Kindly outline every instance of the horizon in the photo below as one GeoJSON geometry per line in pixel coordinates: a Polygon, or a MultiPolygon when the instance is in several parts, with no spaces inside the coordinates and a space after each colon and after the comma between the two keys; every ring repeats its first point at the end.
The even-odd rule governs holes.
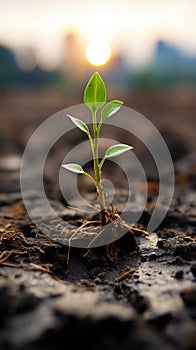
{"type": "Polygon", "coordinates": [[[41,66],[57,65],[60,61],[64,43],[64,37],[66,33],[75,32],[85,46],[94,38],[99,37],[107,41],[111,47],[113,53],[118,52],[122,53],[134,65],[140,65],[144,64],[150,60],[153,54],[154,46],[155,42],[160,39],[176,47],[186,55],[191,56],[196,56],[196,38],[192,33],[196,31],[196,23],[194,20],[194,14],[196,11],[196,3],[192,0],[169,0],[161,1],[158,3],[154,0],[147,0],[133,1],[123,0],[120,4],[114,0],[100,1],[99,4],[93,4],[88,0],[74,0],[71,4],[67,1],[59,0],[55,2],[33,0],[29,0],[28,3],[24,0],[7,0],[5,4],[4,0],[0,0],[1,11],[0,14],[0,44],[7,46],[16,51],[26,48],[33,49],[41,66]],[[17,14],[13,9],[17,6],[17,14]]]}

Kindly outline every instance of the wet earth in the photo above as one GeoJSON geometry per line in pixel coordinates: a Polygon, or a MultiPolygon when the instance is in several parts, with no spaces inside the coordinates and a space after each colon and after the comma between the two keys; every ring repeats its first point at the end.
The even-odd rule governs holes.
{"type": "MultiPolygon", "coordinates": [[[[195,242],[196,230],[196,216],[195,169],[192,162],[185,163],[184,170],[176,174],[176,189],[171,206],[164,220],[156,230],[147,237],[128,232],[113,244],[114,255],[108,254],[108,247],[88,249],[71,248],[68,262],[68,247],[53,238],[42,233],[29,218],[22,202],[19,183],[19,172],[20,160],[15,156],[1,158],[0,236],[0,349],[21,350],[79,348],[82,344],[84,348],[121,350],[136,349],[181,349],[188,350],[195,349],[196,343],[195,327],[196,323],[196,246],[195,242]]],[[[59,215],[69,224],[81,225],[84,219],[81,213],[68,208],[48,183],[48,189],[54,205],[59,215]]],[[[149,182],[147,206],[136,227],[145,230],[151,214],[157,187],[157,183],[149,182]]],[[[116,207],[121,207],[125,190],[119,190],[116,207]]],[[[129,224],[129,215],[125,218],[129,224]]]]}
{"type": "MultiPolygon", "coordinates": [[[[21,158],[25,145],[32,133],[44,119],[61,109],[65,108],[65,96],[60,98],[56,87],[49,95],[48,89],[43,93],[38,89],[30,90],[23,88],[22,93],[18,87],[7,95],[0,96],[0,263],[0,350],[46,350],[84,348],[94,350],[192,350],[196,348],[196,246],[195,242],[196,232],[196,168],[193,147],[195,140],[195,92],[185,91],[168,92],[160,95],[155,91],[152,96],[145,93],[126,97],[132,108],[152,117],[152,122],[160,128],[175,162],[176,180],[175,191],[171,206],[165,218],[159,227],[147,237],[129,231],[112,246],[89,249],[73,248],[69,249],[63,242],[64,238],[54,224],[50,223],[51,235],[45,235],[28,217],[21,197],[19,175],[21,158]]],[[[58,142],[58,150],[53,149],[47,165],[46,193],[57,213],[66,223],[68,228],[71,223],[78,227],[86,220],[78,210],[68,208],[57,186],[58,178],[56,173],[65,155],[72,147],[78,135],[74,132],[58,142]]],[[[159,185],[149,177],[147,205],[136,226],[145,231],[156,200],[159,185]]],[[[115,205],[120,213],[127,194],[122,180],[123,188],[118,189],[115,205]]],[[[122,173],[108,165],[109,177],[114,184],[119,183],[118,179],[122,179],[122,173]]],[[[42,212],[32,183],[31,192],[37,214],[42,212]]],[[[143,193],[142,184],[134,201],[134,206],[139,208],[143,193]]],[[[92,196],[92,188],[87,187],[88,183],[82,182],[81,187],[92,196]]],[[[141,145],[133,140],[131,135],[131,143],[139,154],[141,145]]],[[[125,135],[120,135],[117,129],[116,139],[121,136],[120,142],[126,142],[125,135]]],[[[126,224],[130,225],[129,211],[126,216],[126,224]]],[[[150,176],[152,171],[147,157],[147,162],[150,176]]],[[[68,106],[79,102],[67,101],[68,106]]]]}

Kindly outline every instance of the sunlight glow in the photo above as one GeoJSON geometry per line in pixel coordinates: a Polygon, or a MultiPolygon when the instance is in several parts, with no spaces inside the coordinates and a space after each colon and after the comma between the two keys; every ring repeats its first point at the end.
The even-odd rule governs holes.
{"type": "Polygon", "coordinates": [[[111,57],[111,49],[109,45],[105,40],[99,39],[95,39],[89,43],[86,48],[86,52],[85,53],[87,61],[94,66],[101,66],[107,63],[111,57]]]}
{"type": "MultiPolygon", "coordinates": [[[[157,40],[161,39],[179,47],[182,51],[186,51],[188,55],[196,55],[196,23],[195,19],[196,7],[196,0],[162,0],[158,1],[152,0],[124,0],[120,1],[116,0],[99,0],[99,2],[87,0],[74,0],[70,2],[63,0],[50,1],[28,0],[0,0],[0,44],[7,46],[15,50],[31,47],[44,67],[46,61],[48,66],[55,65],[55,62],[62,61],[62,56],[65,34],[73,31],[77,34],[83,46],[87,43],[96,38],[103,38],[111,44],[114,52],[122,53],[132,65],[139,65],[147,62],[152,57],[157,40]],[[20,11],[16,11],[19,7],[20,11]]],[[[85,50],[82,47],[81,56],[85,50]]]]}

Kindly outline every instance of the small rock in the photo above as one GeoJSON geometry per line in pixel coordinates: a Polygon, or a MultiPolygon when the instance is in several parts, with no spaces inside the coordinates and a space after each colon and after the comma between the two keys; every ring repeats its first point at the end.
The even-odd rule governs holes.
{"type": "Polygon", "coordinates": [[[182,280],[184,276],[184,274],[183,270],[180,270],[176,271],[176,272],[174,276],[177,280],[178,279],[182,280]]]}
{"type": "Polygon", "coordinates": [[[147,257],[145,255],[141,254],[140,257],[141,262],[146,262],[147,261],[147,257]]]}
{"type": "Polygon", "coordinates": [[[181,266],[184,265],[184,262],[180,257],[176,257],[176,258],[169,262],[168,264],[171,265],[177,265],[181,266]]]}
{"type": "Polygon", "coordinates": [[[190,237],[186,236],[185,238],[184,236],[184,241],[189,243],[193,241],[192,240],[190,237]]]}
{"type": "Polygon", "coordinates": [[[33,228],[30,232],[30,234],[34,237],[35,235],[35,237],[40,234],[41,234],[41,231],[39,229],[35,228],[34,230],[33,228]]]}
{"type": "Polygon", "coordinates": [[[150,254],[148,258],[150,262],[151,261],[156,260],[158,257],[158,255],[154,252],[150,254]]]}
{"type": "Polygon", "coordinates": [[[119,295],[122,294],[121,287],[122,286],[118,283],[115,283],[114,288],[113,286],[113,290],[115,294],[115,295],[119,295]]]}
{"type": "Polygon", "coordinates": [[[190,270],[195,278],[196,276],[196,263],[194,263],[194,265],[193,263],[190,269],[190,270]]]}
{"type": "Polygon", "coordinates": [[[165,240],[163,239],[159,239],[157,242],[157,247],[159,248],[163,248],[165,245],[165,240]]]}
{"type": "Polygon", "coordinates": [[[98,274],[94,281],[96,284],[103,284],[103,282],[105,278],[105,273],[103,272],[102,272],[98,273],[98,274]]]}
{"type": "Polygon", "coordinates": [[[15,154],[11,155],[8,155],[0,158],[0,170],[7,171],[18,171],[20,169],[21,163],[21,157],[15,154]]]}
{"type": "Polygon", "coordinates": [[[101,279],[98,277],[96,277],[94,281],[96,284],[102,284],[103,283],[101,279]]]}
{"type": "Polygon", "coordinates": [[[167,313],[162,314],[152,318],[153,319],[149,319],[148,323],[151,325],[152,325],[160,330],[161,329],[165,328],[171,321],[173,317],[171,312],[167,312],[167,313]]]}
{"type": "Polygon", "coordinates": [[[194,242],[190,242],[188,243],[184,243],[180,244],[175,248],[174,253],[177,256],[179,256],[185,260],[189,260],[188,261],[196,259],[196,246],[194,242]]]}
{"type": "Polygon", "coordinates": [[[196,289],[194,288],[188,288],[186,289],[181,292],[181,296],[183,300],[185,305],[188,307],[196,307],[196,289]]]}
{"type": "Polygon", "coordinates": [[[196,217],[194,216],[188,216],[187,219],[188,223],[192,226],[196,226],[196,217]]]}

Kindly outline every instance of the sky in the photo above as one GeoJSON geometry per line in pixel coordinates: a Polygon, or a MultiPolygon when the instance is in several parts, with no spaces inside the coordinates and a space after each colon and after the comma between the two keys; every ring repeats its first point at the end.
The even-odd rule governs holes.
{"type": "Polygon", "coordinates": [[[151,57],[154,47],[155,41],[161,38],[176,45],[182,50],[191,55],[196,55],[196,0],[101,0],[97,1],[81,0],[0,0],[0,44],[7,45],[15,49],[26,47],[34,49],[40,62],[58,62],[62,50],[63,38],[66,32],[71,31],[77,32],[86,43],[96,37],[102,38],[108,41],[113,50],[122,50],[134,62],[141,63],[147,61],[151,57]]]}

